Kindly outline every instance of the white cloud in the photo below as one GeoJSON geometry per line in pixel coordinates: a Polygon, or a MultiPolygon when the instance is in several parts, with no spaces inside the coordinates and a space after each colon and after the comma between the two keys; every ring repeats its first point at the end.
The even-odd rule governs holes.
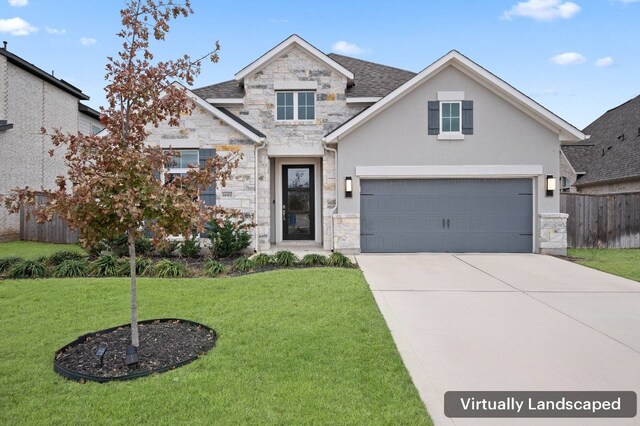
{"type": "Polygon", "coordinates": [[[30,34],[38,31],[38,28],[31,25],[27,22],[19,17],[7,19],[0,19],[0,33],[8,33],[14,36],[26,36],[30,34]]]}
{"type": "Polygon", "coordinates": [[[80,40],[81,44],[85,46],[91,46],[96,44],[97,40],[92,38],[82,37],[80,40]]]}
{"type": "Polygon", "coordinates": [[[614,63],[614,59],[610,56],[606,56],[608,57],[599,58],[595,63],[596,66],[600,68],[604,68],[612,66],[614,63]]]}
{"type": "Polygon", "coordinates": [[[566,53],[559,54],[550,58],[551,61],[559,65],[570,65],[581,64],[585,62],[586,58],[582,55],[576,52],[564,52],[566,53]]]}
{"type": "Polygon", "coordinates": [[[57,35],[62,35],[66,33],[66,29],[58,29],[49,27],[45,27],[46,32],[50,34],[57,35]]]}
{"type": "Polygon", "coordinates": [[[533,19],[537,21],[551,21],[559,18],[568,19],[574,16],[581,10],[580,6],[572,2],[561,2],[561,0],[529,0],[525,2],[519,2],[503,13],[502,19],[510,20],[513,17],[525,17],[533,19]]]}
{"type": "Polygon", "coordinates": [[[346,42],[348,41],[338,41],[332,45],[332,51],[338,53],[357,56],[367,52],[367,50],[360,47],[354,43],[346,42]]]}
{"type": "Polygon", "coordinates": [[[8,0],[8,2],[11,6],[16,7],[23,7],[28,5],[28,0],[8,0]]]}

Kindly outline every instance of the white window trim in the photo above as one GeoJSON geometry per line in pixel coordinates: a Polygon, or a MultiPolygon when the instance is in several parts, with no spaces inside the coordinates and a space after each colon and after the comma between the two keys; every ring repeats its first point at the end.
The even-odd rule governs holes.
{"type": "MultiPolygon", "coordinates": [[[[166,182],[165,178],[165,174],[185,174],[192,169],[188,167],[186,168],[179,168],[164,168],[161,177],[161,183],[164,185],[166,182]]],[[[174,151],[185,151],[187,150],[192,151],[196,151],[198,158],[196,165],[199,168],[200,155],[199,148],[168,148],[174,151]]]]}
{"type": "Polygon", "coordinates": [[[439,124],[440,132],[437,136],[438,140],[464,140],[464,136],[462,133],[462,100],[446,100],[439,102],[439,124]],[[450,104],[457,103],[459,106],[459,131],[443,131],[443,106],[445,103],[450,104]]]}
{"type": "Polygon", "coordinates": [[[315,118],[317,117],[317,104],[315,94],[316,92],[312,90],[280,90],[275,92],[275,121],[281,123],[309,122],[315,122],[315,118]],[[314,93],[314,119],[298,119],[298,93],[314,93]],[[293,93],[293,119],[277,119],[277,110],[278,106],[277,99],[277,95],[280,93],[293,93]]]}

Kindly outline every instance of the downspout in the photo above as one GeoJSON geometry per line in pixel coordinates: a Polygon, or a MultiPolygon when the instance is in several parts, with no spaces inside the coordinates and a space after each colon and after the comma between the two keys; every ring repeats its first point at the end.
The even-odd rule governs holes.
{"type": "Polygon", "coordinates": [[[255,235],[254,239],[255,243],[254,252],[258,252],[259,240],[259,232],[258,228],[259,220],[259,211],[258,207],[259,197],[259,180],[258,169],[259,161],[258,150],[266,148],[267,144],[263,139],[260,143],[255,145],[254,151],[255,175],[255,186],[254,190],[255,194],[255,203],[254,216],[256,225],[254,233],[255,235]]]}
{"type": "Polygon", "coordinates": [[[338,154],[337,149],[328,147],[327,143],[323,138],[323,146],[325,150],[330,151],[334,153],[335,161],[335,178],[336,182],[335,191],[335,203],[334,207],[331,211],[330,221],[331,231],[331,251],[334,251],[335,247],[334,228],[334,215],[337,210],[338,206],[339,193],[338,188],[338,154]]]}

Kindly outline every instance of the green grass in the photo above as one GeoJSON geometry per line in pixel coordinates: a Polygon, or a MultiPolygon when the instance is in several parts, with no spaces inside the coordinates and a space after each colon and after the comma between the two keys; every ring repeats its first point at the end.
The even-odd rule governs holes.
{"type": "Polygon", "coordinates": [[[571,257],[578,258],[578,263],[599,270],[634,280],[640,281],[640,249],[569,249],[567,254],[571,257]]]}
{"type": "Polygon", "coordinates": [[[139,279],[139,306],[141,319],[175,317],[193,320],[213,327],[220,335],[216,348],[198,361],[170,372],[129,382],[81,384],[63,379],[52,370],[53,353],[79,335],[128,322],[128,278],[86,279],[4,280],[0,285],[0,424],[368,424],[432,424],[403,365],[360,270],[312,269],[277,271],[224,279],[139,279]]]}
{"type": "Polygon", "coordinates": [[[84,254],[85,252],[80,246],[72,244],[56,244],[25,241],[0,242],[0,258],[12,256],[16,256],[28,259],[35,259],[44,256],[49,256],[57,252],[64,251],[72,251],[84,254]]]}

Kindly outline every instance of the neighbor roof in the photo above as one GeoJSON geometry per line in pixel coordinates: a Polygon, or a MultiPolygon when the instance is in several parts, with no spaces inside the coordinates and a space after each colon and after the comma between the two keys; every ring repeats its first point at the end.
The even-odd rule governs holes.
{"type": "Polygon", "coordinates": [[[7,57],[8,62],[47,82],[60,89],[76,97],[81,100],[88,100],[91,98],[81,91],[81,90],[65,81],[57,78],[34,65],[28,62],[22,58],[10,52],[5,48],[0,48],[0,55],[7,57]]]}
{"type": "Polygon", "coordinates": [[[592,156],[595,152],[594,143],[589,143],[587,144],[563,144],[561,147],[562,151],[576,173],[581,174],[587,171],[592,160],[592,156]]]}
{"type": "MultiPolygon", "coordinates": [[[[612,181],[626,180],[640,177],[640,95],[608,111],[585,128],[584,132],[591,135],[590,142],[594,144],[593,153],[586,169],[587,173],[576,182],[577,186],[587,185],[612,181]]],[[[567,147],[563,146],[563,150],[567,147]]]]}
{"type": "Polygon", "coordinates": [[[340,138],[361,125],[409,93],[416,87],[429,79],[447,66],[455,67],[516,106],[528,115],[549,129],[558,133],[560,140],[576,142],[584,140],[588,137],[579,130],[496,76],[457,51],[453,50],[448,53],[433,63],[372,106],[326,135],[323,139],[327,142],[335,142],[340,138]]]}
{"type": "Polygon", "coordinates": [[[101,119],[100,118],[100,112],[86,105],[79,102],[78,105],[78,111],[84,114],[97,120],[101,119]]]}

